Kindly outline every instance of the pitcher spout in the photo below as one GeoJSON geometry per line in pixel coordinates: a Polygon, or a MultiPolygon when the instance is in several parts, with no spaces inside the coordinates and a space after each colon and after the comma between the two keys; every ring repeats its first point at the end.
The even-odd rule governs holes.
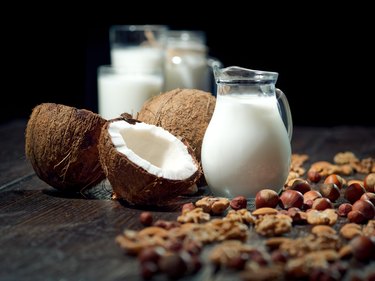
{"type": "Polygon", "coordinates": [[[278,76],[278,72],[273,72],[256,70],[235,66],[231,66],[226,68],[214,67],[214,75],[216,83],[235,84],[241,83],[256,84],[268,84],[270,83],[275,84],[277,80],[278,76]]]}

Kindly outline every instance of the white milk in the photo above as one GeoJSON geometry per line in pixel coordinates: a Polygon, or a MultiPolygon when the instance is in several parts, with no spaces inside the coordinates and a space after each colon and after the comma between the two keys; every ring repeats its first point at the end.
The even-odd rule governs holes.
{"type": "Polygon", "coordinates": [[[133,71],[146,72],[150,73],[159,72],[163,72],[164,58],[163,51],[161,48],[147,47],[130,47],[126,48],[111,48],[111,62],[114,67],[118,67],[130,69],[133,71]]]}
{"type": "Polygon", "coordinates": [[[215,110],[204,137],[202,148],[202,165],[205,177],[211,190],[217,195],[231,197],[242,195],[246,197],[254,197],[259,190],[266,188],[278,190],[283,186],[288,174],[290,166],[291,147],[285,127],[279,114],[276,97],[263,97],[247,95],[218,95],[215,110]]]}
{"type": "Polygon", "coordinates": [[[121,113],[127,112],[136,117],[136,113],[140,110],[144,102],[151,97],[160,93],[162,88],[163,78],[157,75],[118,73],[110,74],[101,74],[98,78],[98,99],[99,113],[103,118],[108,119],[119,117],[121,113]]]}
{"type": "Polygon", "coordinates": [[[177,88],[199,89],[201,90],[210,91],[210,69],[207,62],[206,53],[206,47],[202,44],[186,41],[170,42],[167,47],[165,69],[165,91],[177,88]]]}

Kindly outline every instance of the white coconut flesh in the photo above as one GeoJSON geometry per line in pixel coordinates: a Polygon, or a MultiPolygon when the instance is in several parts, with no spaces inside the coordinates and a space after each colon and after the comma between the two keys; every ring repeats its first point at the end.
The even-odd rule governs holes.
{"type": "Polygon", "coordinates": [[[187,147],[183,142],[167,131],[160,127],[143,123],[130,124],[125,121],[116,121],[110,123],[108,131],[115,148],[121,153],[125,155],[129,160],[149,173],[160,177],[172,180],[183,180],[188,178],[194,174],[199,168],[188,151],[187,147]]]}

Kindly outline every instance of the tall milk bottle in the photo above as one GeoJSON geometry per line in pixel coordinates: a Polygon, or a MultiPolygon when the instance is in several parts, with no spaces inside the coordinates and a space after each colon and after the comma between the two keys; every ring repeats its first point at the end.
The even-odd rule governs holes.
{"type": "Polygon", "coordinates": [[[241,195],[250,198],[254,197],[259,190],[266,188],[277,191],[282,188],[287,178],[290,167],[291,149],[290,140],[292,133],[292,121],[289,106],[285,95],[275,87],[278,74],[274,72],[257,71],[238,67],[230,67],[222,69],[214,69],[217,86],[217,95],[216,106],[211,120],[204,136],[202,147],[202,167],[207,182],[212,192],[216,195],[230,198],[241,195]],[[285,126],[281,115],[280,109],[284,110],[285,120],[285,126]]]}

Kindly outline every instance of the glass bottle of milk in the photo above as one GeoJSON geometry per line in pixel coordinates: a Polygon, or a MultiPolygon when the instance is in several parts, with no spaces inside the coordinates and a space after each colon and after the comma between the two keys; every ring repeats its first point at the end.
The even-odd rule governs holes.
{"type": "Polygon", "coordinates": [[[197,89],[205,91],[211,91],[211,82],[212,70],[209,66],[207,56],[208,49],[206,45],[206,37],[204,31],[170,30],[167,32],[166,49],[165,74],[165,90],[168,91],[177,88],[182,88],[197,89]]]}
{"type": "Polygon", "coordinates": [[[241,195],[250,198],[254,197],[259,190],[266,188],[273,189],[277,191],[283,187],[289,173],[291,153],[292,117],[286,97],[280,90],[274,87],[279,73],[253,70],[237,67],[230,67],[222,69],[215,68],[214,72],[217,85],[217,98],[214,112],[204,136],[202,147],[202,166],[205,178],[212,192],[216,195],[230,198],[241,195]]]}

